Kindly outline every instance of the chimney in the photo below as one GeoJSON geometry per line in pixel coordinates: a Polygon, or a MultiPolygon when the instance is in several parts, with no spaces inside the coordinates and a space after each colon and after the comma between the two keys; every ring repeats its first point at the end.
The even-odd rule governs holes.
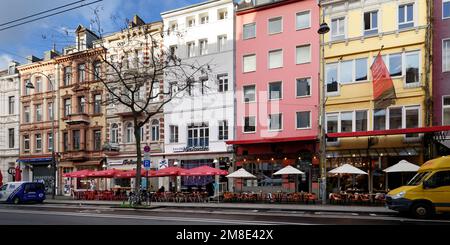
{"type": "Polygon", "coordinates": [[[60,55],[59,54],[56,50],[55,50],[54,49],[44,52],[44,59],[45,61],[50,60],[60,55]]]}
{"type": "Polygon", "coordinates": [[[36,62],[41,61],[41,59],[32,55],[26,57],[27,61],[28,64],[36,62]]]}
{"type": "Polygon", "coordinates": [[[145,22],[137,15],[136,14],[133,18],[133,19],[129,24],[129,28],[132,28],[138,26],[145,25],[145,22]]]}

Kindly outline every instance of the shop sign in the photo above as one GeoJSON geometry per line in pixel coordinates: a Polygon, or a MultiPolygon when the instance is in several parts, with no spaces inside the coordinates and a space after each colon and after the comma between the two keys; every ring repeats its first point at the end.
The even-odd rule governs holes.
{"type": "Polygon", "coordinates": [[[128,159],[124,159],[123,162],[124,165],[132,164],[136,164],[138,162],[136,160],[128,159]]]}
{"type": "Polygon", "coordinates": [[[209,149],[209,147],[205,146],[194,146],[192,147],[187,147],[173,148],[173,151],[176,152],[187,152],[204,151],[208,151],[209,149]]]}

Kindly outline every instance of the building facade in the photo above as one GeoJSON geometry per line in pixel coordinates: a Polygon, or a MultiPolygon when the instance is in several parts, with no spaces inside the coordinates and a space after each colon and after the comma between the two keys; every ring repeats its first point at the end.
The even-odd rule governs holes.
{"type": "MultiPolygon", "coordinates": [[[[164,106],[165,155],[165,161],[170,167],[177,163],[179,167],[190,168],[206,165],[217,167],[223,165],[225,169],[227,164],[233,156],[231,147],[227,147],[226,140],[234,140],[234,72],[233,68],[234,22],[234,5],[232,0],[213,0],[162,13],[165,34],[164,39],[164,47],[168,49],[181,59],[184,64],[192,64],[197,67],[202,66],[210,71],[205,74],[188,71],[189,74],[193,74],[192,80],[199,81],[194,87],[186,89],[182,94],[164,106]]],[[[212,177],[196,179],[181,178],[178,186],[200,186],[212,181],[212,177]]],[[[170,76],[164,76],[165,89],[169,88],[172,80],[170,76]]],[[[224,178],[221,182],[227,181],[224,178]]]]}
{"type": "MultiPolygon", "coordinates": [[[[361,176],[352,184],[367,190],[385,190],[385,176],[382,170],[404,159],[416,164],[421,164],[428,153],[424,142],[426,137],[420,132],[407,134],[409,129],[431,127],[431,102],[430,35],[430,27],[427,22],[430,6],[426,0],[412,0],[390,1],[382,0],[362,1],[358,0],[342,1],[321,1],[325,21],[331,29],[325,36],[325,75],[327,147],[327,168],[330,169],[348,163],[361,168],[370,174],[366,176],[361,176]],[[379,52],[392,79],[396,96],[393,104],[383,108],[375,108],[373,75],[371,71],[371,67],[379,52]]],[[[389,184],[399,185],[400,178],[393,176],[389,184]]],[[[333,184],[336,178],[330,178],[329,185],[333,184]]],[[[351,178],[342,186],[351,185],[351,178]]]]}
{"type": "Polygon", "coordinates": [[[0,170],[3,177],[3,183],[14,180],[14,176],[7,171],[10,169],[14,169],[16,165],[16,161],[19,155],[19,113],[20,115],[19,106],[19,101],[20,97],[19,88],[20,87],[19,74],[17,70],[18,63],[14,62],[11,62],[6,70],[0,71],[0,101],[2,102],[0,108],[0,170]]]}
{"type": "MultiPolygon", "coordinates": [[[[434,0],[433,27],[433,97],[434,101],[433,120],[433,125],[450,125],[450,48],[450,1],[446,0],[434,0]]],[[[446,148],[450,147],[449,143],[445,142],[446,148]]],[[[443,150],[448,154],[449,152],[444,148],[443,150]]]]}
{"type": "Polygon", "coordinates": [[[33,56],[28,59],[29,63],[18,67],[20,78],[20,121],[19,138],[20,150],[18,162],[23,170],[22,177],[25,180],[44,182],[45,187],[48,194],[52,193],[53,188],[59,188],[59,183],[56,179],[57,174],[52,167],[52,154],[54,146],[54,152],[58,153],[59,149],[56,143],[53,145],[53,140],[59,136],[58,130],[59,126],[57,115],[55,111],[58,107],[58,75],[54,58],[58,55],[54,50],[48,52],[44,55],[44,59],[39,59],[33,56]]]}
{"type": "Polygon", "coordinates": [[[90,186],[88,180],[78,178],[76,183],[70,183],[69,179],[61,177],[63,173],[86,169],[96,170],[101,169],[105,161],[102,149],[103,142],[106,137],[106,110],[102,103],[105,94],[103,84],[96,78],[102,75],[103,70],[100,56],[105,54],[103,48],[93,48],[93,41],[99,38],[93,32],[82,26],[78,26],[76,30],[76,46],[64,48],[64,54],[56,58],[55,62],[57,66],[59,86],[59,102],[60,106],[58,107],[59,131],[60,136],[58,142],[61,151],[61,155],[59,163],[59,176],[64,186],[64,194],[69,195],[71,186],[76,189],[86,189],[90,186]]]}
{"type": "MultiPolygon", "coordinates": [[[[107,51],[108,56],[114,59],[121,57],[126,61],[130,61],[125,71],[147,74],[152,71],[144,71],[147,62],[149,57],[150,45],[156,48],[153,52],[159,52],[158,49],[162,44],[162,22],[145,23],[137,16],[135,16],[128,29],[105,37],[95,45],[104,47],[107,51]]],[[[109,145],[108,149],[104,149],[107,157],[107,167],[110,168],[129,170],[135,169],[137,161],[133,119],[131,109],[120,103],[110,103],[108,102],[106,106],[106,139],[109,145]]],[[[164,148],[164,118],[163,113],[158,113],[149,120],[141,129],[141,146],[150,146],[151,162],[151,169],[156,169],[161,159],[164,148]]],[[[136,96],[143,100],[151,93],[156,94],[163,90],[163,76],[159,76],[152,84],[149,80],[141,87],[136,96]],[[151,90],[150,85],[156,86],[151,90]]],[[[134,179],[115,179],[111,185],[129,186],[133,186],[134,179]],[[129,181],[132,183],[124,183],[129,181]]],[[[148,106],[147,111],[157,110],[156,108],[161,104],[162,100],[158,99],[154,99],[148,106]]],[[[151,178],[150,185],[156,190],[158,186],[157,179],[151,178]]],[[[144,115],[139,120],[145,120],[144,115]]]]}
{"type": "Polygon", "coordinates": [[[236,140],[227,142],[234,145],[237,164],[255,175],[258,179],[246,181],[243,185],[243,189],[269,191],[283,189],[287,191],[301,190],[310,191],[317,189],[318,159],[318,149],[317,138],[318,134],[319,70],[319,38],[316,28],[319,24],[319,9],[316,1],[287,1],[241,1],[237,7],[235,28],[236,38],[236,140]],[[306,175],[300,180],[273,175],[276,171],[290,164],[304,171],[306,175]]]}

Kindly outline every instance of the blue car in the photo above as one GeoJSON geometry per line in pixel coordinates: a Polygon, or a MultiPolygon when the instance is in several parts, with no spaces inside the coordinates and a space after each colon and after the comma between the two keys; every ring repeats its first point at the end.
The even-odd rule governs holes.
{"type": "Polygon", "coordinates": [[[14,203],[14,204],[34,202],[38,203],[42,203],[46,198],[45,193],[45,188],[43,184],[38,182],[9,182],[0,187],[0,202],[14,203]]]}

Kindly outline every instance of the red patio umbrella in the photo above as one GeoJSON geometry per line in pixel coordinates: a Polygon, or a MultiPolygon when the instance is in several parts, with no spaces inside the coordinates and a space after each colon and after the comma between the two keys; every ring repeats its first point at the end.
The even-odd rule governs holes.
{"type": "Polygon", "coordinates": [[[174,176],[178,176],[183,174],[186,173],[187,170],[182,168],[176,167],[166,167],[168,168],[161,169],[155,172],[154,176],[157,177],[174,176]]]}
{"type": "Polygon", "coordinates": [[[82,170],[69,173],[67,173],[63,174],[63,177],[82,178],[88,177],[88,175],[92,172],[94,171],[90,170],[85,169],[87,170],[82,170]]]}
{"type": "Polygon", "coordinates": [[[17,167],[16,165],[15,174],[15,181],[21,181],[21,172],[19,164],[17,167]]]}
{"type": "Polygon", "coordinates": [[[115,177],[115,175],[119,173],[124,172],[124,170],[110,169],[106,169],[108,170],[93,171],[88,174],[89,177],[100,178],[111,178],[115,177]]]}
{"type": "MultiPolygon", "coordinates": [[[[135,178],[136,176],[136,170],[127,170],[125,171],[116,172],[114,175],[114,178],[135,178]]],[[[141,177],[145,177],[147,176],[147,172],[145,169],[141,169],[141,177]]],[[[150,177],[154,177],[156,171],[150,170],[148,172],[148,176],[150,177]]]]}
{"type": "Polygon", "coordinates": [[[2,180],[3,182],[3,177],[1,171],[0,172],[0,185],[1,187],[3,185],[2,180]]]}
{"type": "Polygon", "coordinates": [[[228,171],[222,170],[208,166],[204,165],[206,166],[202,166],[183,171],[185,172],[180,173],[181,176],[200,176],[223,175],[227,175],[228,173],[228,171]]]}

